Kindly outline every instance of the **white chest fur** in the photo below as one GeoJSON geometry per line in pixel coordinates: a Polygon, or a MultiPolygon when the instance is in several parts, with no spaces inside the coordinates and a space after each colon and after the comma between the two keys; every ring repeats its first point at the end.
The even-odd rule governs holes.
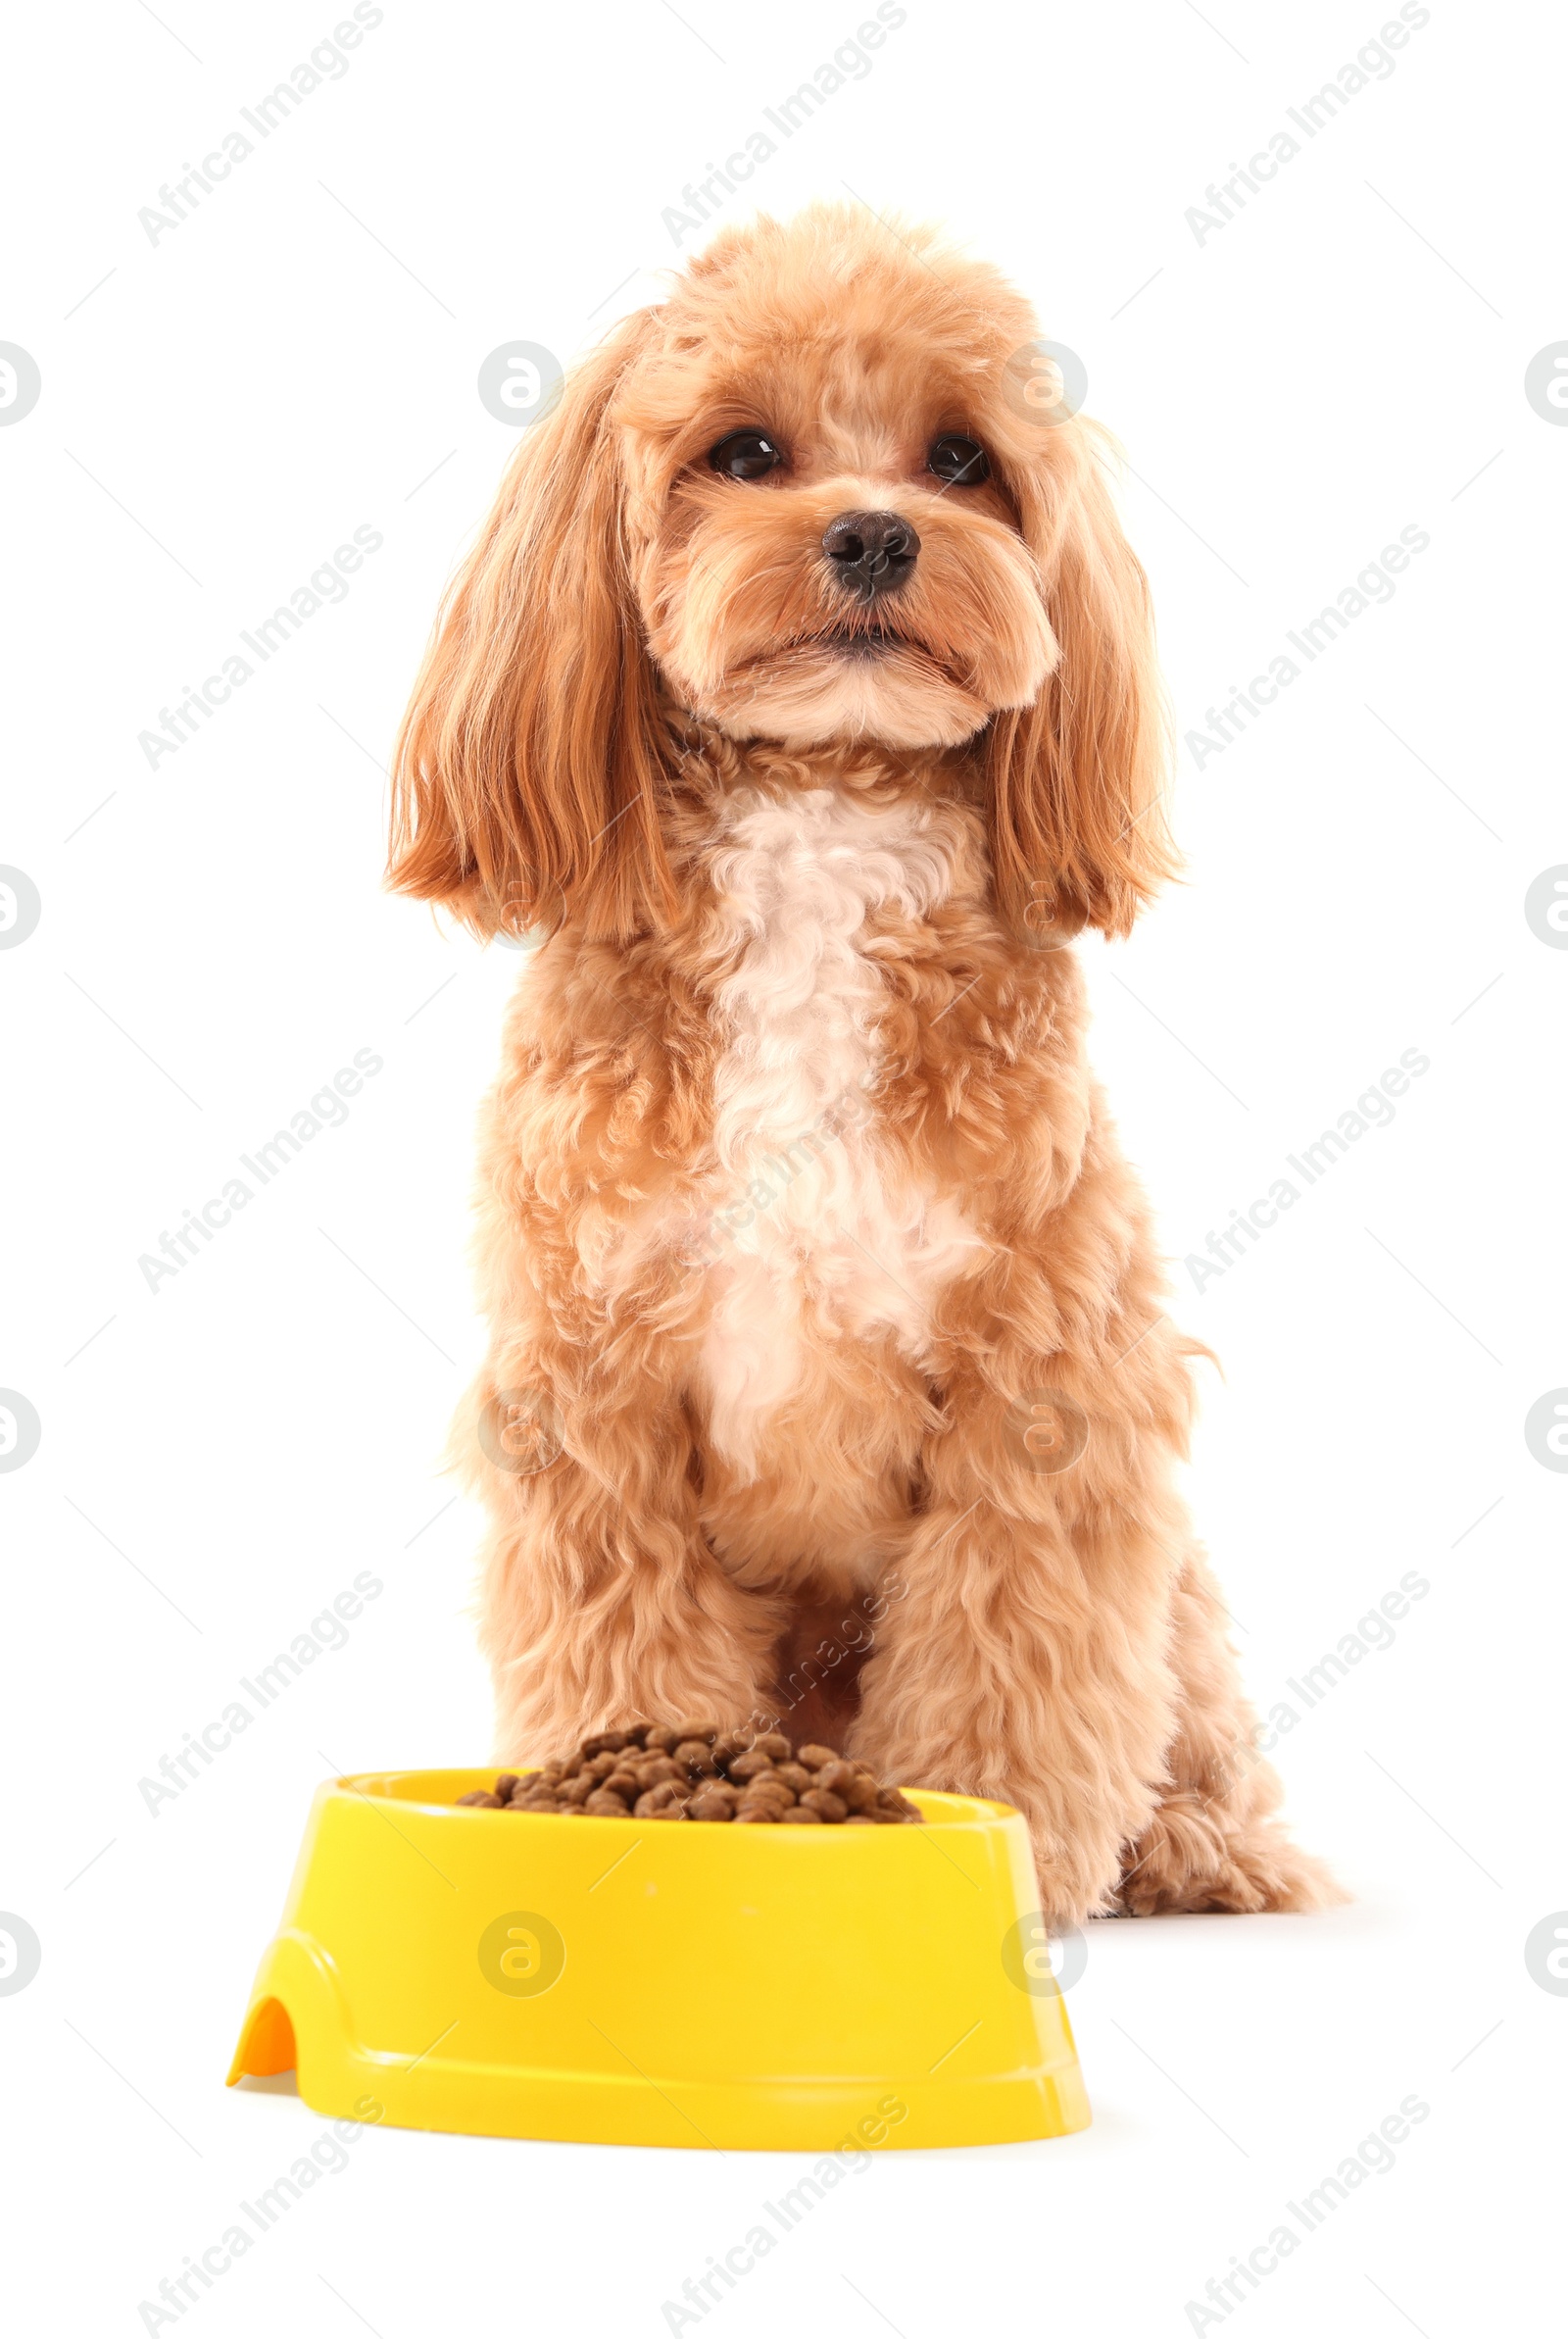
{"type": "Polygon", "coordinates": [[[935,1295],[981,1248],[955,1202],[922,1184],[878,1118],[873,1097],[885,978],[866,947],[868,911],[919,921],[949,897],[951,859],[918,803],[878,804],[825,787],[779,798],[752,790],[734,799],[710,863],[715,898],[713,944],[731,964],[715,990],[714,1013],[725,1047],[715,1074],[711,1235],[707,1247],[710,1306],[701,1362],[714,1442],[742,1470],[753,1466],[763,1421],[798,1389],[821,1344],[890,1334],[912,1360],[924,1353],[935,1295]]]}

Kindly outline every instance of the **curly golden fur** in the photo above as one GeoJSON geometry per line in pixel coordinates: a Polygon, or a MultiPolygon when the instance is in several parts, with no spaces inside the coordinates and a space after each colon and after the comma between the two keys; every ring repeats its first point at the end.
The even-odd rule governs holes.
{"type": "Polygon", "coordinates": [[[454,1437],[491,1511],[484,1617],[507,1762],[542,1755],[618,1717],[704,1709],[728,1725],[774,1715],[838,1733],[888,1776],[1010,1800],[1031,1822],[1046,1915],[1318,1906],[1334,1889],[1273,1818],[1279,1784],[1257,1756],[1218,1596],[1172,1483],[1191,1420],[1190,1344],[1168,1322],[1148,1211],[1087,1066],[1078,930],[1121,934],[1172,865],[1160,801],[1166,736],[1145,578],[1118,526],[1094,425],[1030,404],[1032,313],[996,272],[848,208],[728,231],[569,378],[557,410],[528,432],[437,626],[398,748],[391,882],[446,904],[479,933],[533,933],[481,1136],[476,1257],[492,1344],[454,1437]],[[853,590],[822,540],[838,518],[891,513],[919,539],[895,590],[853,590]],[[764,433],[778,462],[757,476],[728,476],[709,453],[739,431],[764,433]],[[945,433],[986,451],[956,480],[926,467],[945,433]]]}

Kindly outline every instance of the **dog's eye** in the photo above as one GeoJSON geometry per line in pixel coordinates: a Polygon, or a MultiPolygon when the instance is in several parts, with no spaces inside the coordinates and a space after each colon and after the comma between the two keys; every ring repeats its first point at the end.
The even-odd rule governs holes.
{"type": "Polygon", "coordinates": [[[710,450],[709,460],[711,468],[733,478],[747,480],[760,478],[783,463],[784,458],[781,450],[772,438],[760,430],[748,429],[731,433],[710,450]]]}
{"type": "Polygon", "coordinates": [[[979,483],[990,475],[990,464],[986,452],[978,443],[963,435],[944,435],[934,442],[927,455],[927,470],[950,483],[970,485],[979,483]]]}

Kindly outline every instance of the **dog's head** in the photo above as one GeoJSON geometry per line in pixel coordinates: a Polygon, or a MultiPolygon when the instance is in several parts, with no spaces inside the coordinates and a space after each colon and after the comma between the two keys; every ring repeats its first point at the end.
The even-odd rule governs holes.
{"type": "Polygon", "coordinates": [[[1091,923],[1122,932],[1169,864],[1158,800],[1165,737],[1145,581],[1115,521],[1094,426],[1068,411],[1040,368],[1034,316],[995,271],[851,208],[815,208],[786,226],[767,221],[724,233],[679,277],[667,302],[628,319],[569,380],[557,410],[531,430],[441,618],[398,745],[392,882],[450,904],[481,932],[557,922],[569,905],[599,933],[627,933],[660,919],[672,897],[660,821],[683,712],[739,740],[764,737],[805,753],[868,740],[908,763],[971,742],[1004,912],[1038,939],[1091,923]]]}

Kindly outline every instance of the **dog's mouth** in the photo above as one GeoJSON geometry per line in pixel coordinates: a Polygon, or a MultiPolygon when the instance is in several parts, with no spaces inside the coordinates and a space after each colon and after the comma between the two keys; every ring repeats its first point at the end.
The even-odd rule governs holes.
{"type": "Polygon", "coordinates": [[[822,622],[801,625],[738,657],[708,691],[706,711],[735,737],[775,736],[798,744],[866,736],[895,747],[951,746],[976,733],[992,710],[970,670],[913,631],[897,629],[857,611],[835,611],[822,622]]]}
{"type": "Polygon", "coordinates": [[[840,626],[809,637],[806,646],[815,646],[850,658],[872,659],[913,646],[904,635],[887,628],[858,629],[840,626]]]}
{"type": "Polygon", "coordinates": [[[769,667],[821,657],[857,664],[878,662],[901,654],[930,662],[934,654],[922,643],[908,635],[881,625],[839,624],[795,634],[772,644],[744,662],[750,667],[769,667]]]}

